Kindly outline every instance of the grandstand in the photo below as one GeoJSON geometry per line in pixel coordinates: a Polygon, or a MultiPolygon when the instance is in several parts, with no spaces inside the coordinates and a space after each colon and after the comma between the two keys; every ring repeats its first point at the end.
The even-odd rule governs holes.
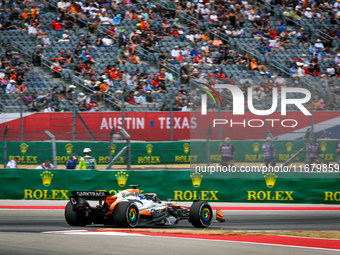
{"type": "MultiPolygon", "coordinates": [[[[268,109],[267,99],[271,97],[271,87],[288,86],[309,88],[313,96],[313,109],[318,110],[339,110],[340,49],[339,44],[340,32],[338,27],[339,5],[337,1],[311,4],[288,1],[256,2],[214,0],[149,1],[135,0],[101,1],[69,0],[29,1],[18,0],[0,2],[0,27],[1,57],[0,70],[1,88],[0,92],[1,110],[6,113],[20,112],[20,99],[24,102],[23,111],[28,112],[72,111],[74,106],[80,111],[121,111],[123,106],[127,112],[167,111],[171,108],[176,111],[190,111],[190,87],[195,79],[206,78],[240,86],[245,92],[247,87],[254,87],[255,108],[268,109]],[[27,88],[21,84],[26,81],[27,88]]],[[[231,110],[228,97],[225,110],[231,110]]]]}

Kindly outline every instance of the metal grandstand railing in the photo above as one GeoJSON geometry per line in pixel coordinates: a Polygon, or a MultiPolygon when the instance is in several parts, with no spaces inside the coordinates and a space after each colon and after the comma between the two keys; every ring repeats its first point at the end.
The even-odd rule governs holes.
{"type": "Polygon", "coordinates": [[[310,38],[317,39],[317,38],[329,41],[331,40],[327,38],[327,34],[323,32],[316,28],[314,28],[310,25],[309,20],[304,20],[303,18],[299,19],[293,19],[284,15],[283,14],[283,9],[280,9],[274,6],[267,2],[260,3],[262,2],[257,1],[256,5],[258,5],[261,10],[267,13],[269,12],[277,17],[280,17],[286,23],[291,22],[289,23],[294,24],[295,27],[300,28],[304,28],[306,32],[310,33],[310,38]]]}
{"type": "MultiPolygon", "coordinates": [[[[201,22],[192,15],[186,14],[188,13],[183,12],[178,15],[179,20],[181,20],[181,19],[190,24],[194,26],[198,25],[201,22]]],[[[223,41],[228,41],[228,38],[220,35],[220,34],[212,32],[210,29],[205,30],[209,33],[210,38],[217,37],[223,41]]],[[[166,6],[168,5],[163,1],[162,1],[155,2],[162,5],[162,8],[169,10],[170,10],[174,11],[166,6]]],[[[185,23],[180,23],[185,25],[187,24],[185,23]]],[[[183,27],[185,27],[184,25],[183,27]]],[[[183,30],[185,30],[184,28],[183,30]]]]}
{"type": "MultiPolygon", "coordinates": [[[[20,53],[21,54],[25,56],[31,60],[30,62],[33,63],[33,57],[34,51],[31,49],[17,42],[12,42],[11,45],[14,49],[18,50],[20,53]]],[[[51,70],[52,61],[50,61],[46,58],[41,58],[41,65],[43,69],[46,69],[51,70]]],[[[54,71],[57,73],[62,77],[62,72],[58,71],[54,71]]]]}
{"type": "MultiPolygon", "coordinates": [[[[92,92],[92,90],[85,86],[84,82],[85,81],[77,76],[73,76],[72,82],[74,85],[82,87],[84,91],[92,92]]],[[[103,103],[105,107],[107,102],[108,104],[112,105],[110,106],[117,107],[119,109],[123,108],[118,104],[112,100],[110,99],[112,98],[116,100],[117,99],[113,96],[115,95],[111,95],[111,98],[106,96],[104,92],[103,95],[103,103]]]]}
{"type": "MultiPolygon", "coordinates": [[[[269,63],[268,64],[273,68],[278,70],[282,73],[287,74],[285,75],[290,76],[290,73],[289,69],[282,64],[276,61],[271,59],[269,63]]],[[[240,43],[242,44],[237,44],[237,48],[239,52],[244,52],[248,53],[252,56],[254,56],[259,59],[261,58],[261,54],[260,53],[256,53],[256,51],[252,51],[248,49],[250,48],[245,44],[240,43]]]]}
{"type": "MultiPolygon", "coordinates": [[[[65,15],[69,16],[77,20],[78,24],[81,24],[83,29],[85,26],[86,34],[87,36],[88,32],[88,22],[80,19],[71,13],[69,13],[65,12],[65,15]]],[[[58,1],[54,0],[49,0],[48,2],[47,0],[47,5],[52,8],[58,10],[58,1]]]]}

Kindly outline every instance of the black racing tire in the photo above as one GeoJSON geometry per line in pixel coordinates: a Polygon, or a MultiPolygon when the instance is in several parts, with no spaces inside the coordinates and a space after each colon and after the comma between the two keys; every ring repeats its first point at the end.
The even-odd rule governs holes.
{"type": "Polygon", "coordinates": [[[119,202],[115,207],[113,211],[113,219],[114,223],[117,227],[132,228],[137,226],[138,225],[140,216],[138,207],[135,203],[127,201],[123,201],[125,202],[119,202]]]}
{"type": "Polygon", "coordinates": [[[190,221],[193,226],[197,228],[206,228],[210,226],[213,216],[213,211],[211,207],[207,202],[201,201],[197,201],[192,204],[190,208],[190,221]]]}
{"type": "Polygon", "coordinates": [[[85,226],[86,224],[86,220],[85,215],[82,214],[77,212],[73,211],[73,206],[71,202],[69,201],[66,206],[65,211],[65,219],[68,224],[72,226],[85,226]]]}

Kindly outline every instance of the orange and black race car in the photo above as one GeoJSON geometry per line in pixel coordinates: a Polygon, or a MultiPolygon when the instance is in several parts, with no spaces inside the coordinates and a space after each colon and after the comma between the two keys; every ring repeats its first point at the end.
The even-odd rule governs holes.
{"type": "Polygon", "coordinates": [[[83,226],[93,224],[115,225],[119,227],[135,227],[141,225],[145,226],[152,225],[160,225],[171,226],[176,224],[181,220],[188,220],[194,227],[201,228],[205,228],[209,226],[213,220],[219,222],[224,222],[225,219],[221,211],[217,208],[215,220],[213,217],[213,211],[210,205],[206,202],[197,200],[189,207],[180,206],[172,202],[162,201],[154,193],[140,194],[139,185],[131,185],[132,189],[127,189],[112,196],[107,192],[95,191],[73,191],[65,210],[65,218],[68,224],[72,226],[83,226]],[[87,200],[99,200],[99,204],[94,207],[90,206],[87,200]]]}

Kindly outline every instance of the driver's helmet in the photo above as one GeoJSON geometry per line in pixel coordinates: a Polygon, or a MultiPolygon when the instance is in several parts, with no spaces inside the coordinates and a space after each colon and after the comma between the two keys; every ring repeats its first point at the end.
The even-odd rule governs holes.
{"type": "Polygon", "coordinates": [[[139,197],[141,200],[145,200],[146,199],[144,194],[140,194],[139,197]]]}
{"type": "Polygon", "coordinates": [[[133,196],[138,197],[140,192],[139,193],[139,189],[138,191],[134,190],[133,192],[131,191],[127,192],[126,195],[127,196],[133,196]]]}

